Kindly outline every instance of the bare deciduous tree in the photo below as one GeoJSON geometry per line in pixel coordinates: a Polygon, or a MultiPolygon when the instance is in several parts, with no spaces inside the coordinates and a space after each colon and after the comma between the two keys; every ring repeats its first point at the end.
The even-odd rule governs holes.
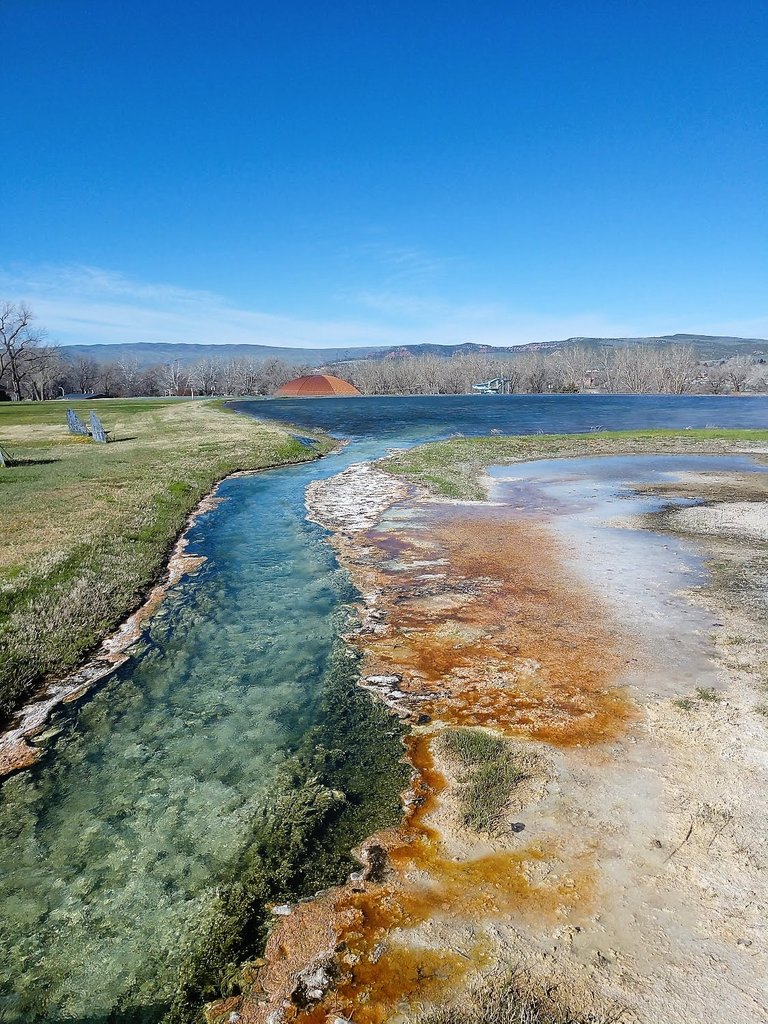
{"type": "Polygon", "coordinates": [[[659,381],[661,390],[673,394],[682,394],[690,392],[700,374],[700,370],[693,347],[689,345],[674,345],[662,351],[660,361],[660,377],[659,381]]]}
{"type": "Polygon", "coordinates": [[[573,391],[580,391],[586,386],[591,386],[596,365],[599,360],[598,353],[584,345],[569,345],[561,350],[553,357],[559,365],[560,382],[562,389],[573,391]]]}
{"type": "Polygon", "coordinates": [[[178,360],[172,362],[161,367],[158,377],[158,384],[163,393],[168,396],[176,396],[184,393],[188,383],[188,376],[186,371],[178,360]]]}
{"type": "Polygon", "coordinates": [[[618,347],[610,353],[614,368],[613,378],[616,384],[611,390],[642,394],[660,390],[660,357],[658,351],[648,345],[632,345],[634,346],[618,347]]]}
{"type": "Polygon", "coordinates": [[[138,360],[134,358],[128,358],[118,361],[118,373],[119,387],[122,394],[129,397],[138,394],[139,390],[140,370],[138,360]]]}
{"type": "Polygon", "coordinates": [[[56,346],[46,345],[41,345],[31,351],[31,370],[29,377],[30,396],[35,400],[41,401],[52,397],[56,379],[61,373],[62,365],[59,350],[56,346]]]}
{"type": "Polygon", "coordinates": [[[194,364],[189,371],[189,384],[193,394],[202,395],[213,395],[217,393],[218,382],[221,374],[221,365],[218,360],[211,358],[205,358],[194,364]]]}
{"type": "Polygon", "coordinates": [[[0,379],[8,381],[11,396],[14,401],[22,401],[24,385],[33,371],[33,354],[41,344],[43,333],[34,331],[32,327],[35,317],[25,303],[16,304],[5,302],[0,305],[0,379]]]}
{"type": "Polygon", "coordinates": [[[74,365],[74,374],[78,391],[83,394],[87,393],[93,389],[99,376],[99,367],[94,359],[86,357],[80,357],[74,365]]]}
{"type": "Polygon", "coordinates": [[[724,365],[725,377],[734,392],[740,392],[744,390],[753,368],[754,363],[750,356],[740,355],[728,359],[724,365]]]}

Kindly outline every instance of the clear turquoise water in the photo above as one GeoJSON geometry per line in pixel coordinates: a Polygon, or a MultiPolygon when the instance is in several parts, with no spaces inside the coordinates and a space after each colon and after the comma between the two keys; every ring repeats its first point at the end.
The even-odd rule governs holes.
{"type": "Polygon", "coordinates": [[[245,824],[268,796],[287,751],[314,719],[321,680],[334,642],[334,615],[351,594],[322,531],[304,520],[304,492],[310,480],[334,474],[350,463],[380,456],[388,449],[454,433],[573,431],[599,426],[767,426],[768,399],[513,397],[508,398],[370,399],[239,403],[243,411],[328,429],[355,440],[345,450],[318,463],[234,479],[221,486],[223,504],[197,521],[189,547],[209,559],[198,574],[177,585],[130,662],[79,705],[61,710],[43,742],[45,754],[39,766],[5,782],[0,795],[0,1021],[96,1020],[161,1004],[168,998],[180,943],[215,885],[238,856],[245,824]]]}

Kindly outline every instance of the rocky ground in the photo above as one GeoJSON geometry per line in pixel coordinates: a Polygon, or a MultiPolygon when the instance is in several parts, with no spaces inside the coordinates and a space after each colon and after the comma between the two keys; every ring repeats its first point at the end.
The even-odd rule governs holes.
{"type": "Polygon", "coordinates": [[[768,1019],[768,947],[764,925],[768,908],[768,785],[767,479],[757,474],[700,475],[646,489],[660,496],[697,498],[705,505],[663,511],[629,524],[691,539],[711,570],[707,586],[637,609],[634,624],[579,572],[579,552],[567,547],[541,516],[509,518],[498,505],[431,501],[379,469],[365,465],[313,485],[307,498],[311,516],[332,530],[337,551],[363,594],[362,628],[350,638],[365,654],[365,685],[413,726],[406,754],[415,771],[400,829],[373,836],[360,852],[361,868],[346,885],[297,906],[278,908],[264,958],[249,971],[250,993],[212,1009],[213,1016],[236,1012],[244,1022],[405,1021],[464,997],[481,978],[512,972],[516,989],[546,1013],[581,1022],[619,1020],[641,1024],[757,1024],[768,1019]],[[461,758],[447,738],[467,732],[499,740],[490,772],[461,758]],[[676,616],[692,633],[679,649],[658,626],[659,616],[676,616]]]}

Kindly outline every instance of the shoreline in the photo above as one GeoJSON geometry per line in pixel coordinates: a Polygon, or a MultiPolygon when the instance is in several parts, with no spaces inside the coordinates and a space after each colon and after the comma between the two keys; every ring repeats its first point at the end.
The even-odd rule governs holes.
{"type": "Polygon", "coordinates": [[[474,502],[487,500],[486,467],[492,465],[512,465],[520,462],[582,457],[680,454],[691,455],[768,455],[768,429],[708,428],[684,430],[663,429],[598,431],[588,433],[466,437],[429,442],[379,460],[376,465],[393,475],[422,487],[426,493],[440,500],[456,499],[474,502]]]}
{"type": "Polygon", "coordinates": [[[196,572],[205,561],[205,557],[188,554],[189,533],[200,517],[216,508],[225,499],[218,497],[217,490],[227,480],[316,461],[338,450],[341,445],[335,445],[327,452],[316,453],[311,459],[273,464],[252,469],[235,470],[219,478],[188,514],[180,531],[170,543],[170,549],[157,579],[146,584],[138,605],[128,612],[117,627],[106,633],[77,668],[57,678],[45,682],[12,714],[8,723],[0,732],[0,786],[4,779],[35,765],[43,753],[43,749],[28,742],[44,730],[53,712],[62,704],[73,703],[89,693],[97,684],[105,680],[130,659],[133,646],[138,642],[171,589],[182,579],[196,572]]]}

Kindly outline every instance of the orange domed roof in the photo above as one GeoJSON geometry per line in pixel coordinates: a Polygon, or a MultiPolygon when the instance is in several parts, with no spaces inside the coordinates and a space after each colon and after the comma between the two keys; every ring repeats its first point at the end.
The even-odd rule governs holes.
{"type": "Polygon", "coordinates": [[[315,375],[307,375],[296,378],[279,387],[275,393],[276,397],[322,397],[345,396],[361,396],[361,392],[349,382],[334,376],[325,374],[317,374],[315,375]]]}

